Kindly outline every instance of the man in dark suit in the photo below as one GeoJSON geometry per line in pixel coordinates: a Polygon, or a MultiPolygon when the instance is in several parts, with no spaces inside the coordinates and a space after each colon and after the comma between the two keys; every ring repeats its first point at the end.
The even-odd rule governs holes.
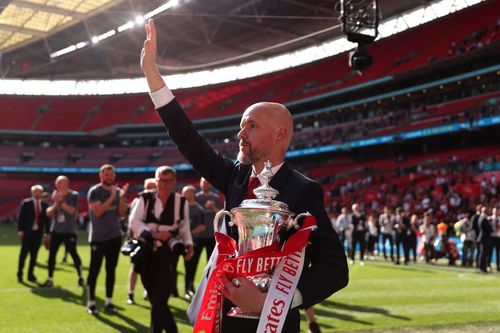
{"type": "MultiPolygon", "coordinates": [[[[238,206],[248,195],[248,185],[256,179],[263,169],[265,160],[271,161],[273,176],[269,185],[278,190],[280,194],[275,199],[288,204],[290,210],[298,214],[308,211],[317,219],[318,229],[311,235],[311,245],[306,252],[306,260],[293,301],[282,331],[289,333],[299,332],[300,322],[299,307],[308,308],[322,301],[348,284],[348,269],[344,251],[326,213],[323,202],[323,191],[320,185],[293,169],[283,160],[293,133],[293,122],[290,113],[283,105],[275,103],[259,103],[251,106],[243,113],[239,135],[240,149],[236,163],[214,150],[196,130],[162,79],[156,63],[156,33],[152,19],[146,25],[147,36],[141,56],[141,67],[146,77],[154,104],[167,130],[181,152],[201,175],[226,196],[225,208],[229,210],[238,206]]],[[[245,311],[261,313],[266,294],[261,292],[255,285],[245,279],[241,279],[241,286],[235,287],[225,278],[223,294],[226,300],[223,313],[222,332],[256,332],[258,320],[226,317],[227,309],[233,304],[245,311]]],[[[228,235],[237,239],[237,228],[226,225],[228,235]]]]}
{"type": "Polygon", "coordinates": [[[47,204],[41,200],[44,191],[42,185],[33,185],[31,188],[32,197],[23,200],[21,204],[18,219],[18,236],[22,243],[20,252],[17,276],[18,282],[23,283],[23,271],[26,258],[29,252],[30,258],[27,280],[37,283],[37,280],[34,274],[34,269],[39,248],[41,244],[43,234],[45,233],[45,238],[48,239],[50,228],[50,222],[46,214],[47,204]]]}
{"type": "Polygon", "coordinates": [[[479,253],[478,257],[479,257],[478,263],[479,262],[478,272],[483,273],[487,273],[490,262],[489,256],[491,252],[492,246],[492,232],[493,230],[487,215],[487,207],[483,206],[481,209],[481,213],[478,219],[478,227],[479,231],[477,239],[479,253]]]}

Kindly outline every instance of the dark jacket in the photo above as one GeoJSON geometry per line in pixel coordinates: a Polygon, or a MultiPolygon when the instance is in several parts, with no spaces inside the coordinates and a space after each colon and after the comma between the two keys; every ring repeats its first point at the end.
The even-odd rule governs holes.
{"type": "Polygon", "coordinates": [[[479,233],[477,237],[477,242],[480,243],[486,243],[490,244],[492,241],[492,232],[493,230],[490,222],[488,216],[484,215],[480,215],[478,221],[479,233]]]}
{"type": "MultiPolygon", "coordinates": [[[[18,222],[17,229],[24,232],[31,231],[35,222],[35,209],[34,200],[31,196],[30,198],[24,199],[21,203],[18,218],[18,222]]],[[[46,214],[47,204],[42,201],[41,204],[40,221],[39,230],[49,234],[50,231],[50,220],[46,214]]]]}
{"type": "MultiPolygon", "coordinates": [[[[347,263],[344,251],[333,228],[325,210],[323,200],[323,191],[321,185],[315,182],[293,169],[285,162],[268,184],[280,192],[276,200],[286,203],[291,211],[297,214],[308,212],[315,216],[319,228],[311,236],[311,245],[306,251],[306,262],[298,286],[303,298],[303,307],[307,308],[326,299],[335,292],[345,287],[348,282],[348,272],[347,263]]],[[[213,149],[197,131],[175,99],[157,111],[171,138],[177,145],[180,151],[200,174],[216,188],[224,194],[226,198],[225,208],[229,210],[238,206],[245,197],[248,183],[252,170],[252,166],[248,164],[235,163],[213,149]]],[[[222,325],[224,332],[255,332],[258,320],[239,319],[224,317],[222,325]]],[[[283,332],[299,332],[300,317],[296,308],[289,312],[283,332]]],[[[238,236],[236,227],[230,227],[226,224],[229,235],[236,240],[238,236]]]]}

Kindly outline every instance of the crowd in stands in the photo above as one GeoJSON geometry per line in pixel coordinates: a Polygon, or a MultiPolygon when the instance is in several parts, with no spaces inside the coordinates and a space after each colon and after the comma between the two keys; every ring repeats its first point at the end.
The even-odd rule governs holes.
{"type": "Polygon", "coordinates": [[[495,23],[490,26],[484,27],[466,36],[460,41],[454,41],[450,46],[448,52],[450,56],[467,53],[477,49],[481,49],[491,45],[499,40],[500,16],[495,23]]]}
{"type": "MultiPolygon", "coordinates": [[[[395,133],[417,129],[436,126],[464,121],[468,122],[472,128],[476,125],[478,119],[500,115],[500,108],[497,97],[493,97],[485,102],[480,100],[474,105],[456,106],[463,101],[454,101],[442,104],[438,110],[426,104],[405,108],[390,110],[382,107],[377,109],[354,113],[356,117],[334,118],[327,121],[321,121],[321,127],[315,127],[314,122],[310,124],[300,124],[300,130],[295,135],[292,144],[292,149],[308,148],[335,143],[343,143],[385,134],[395,133]],[[455,109],[450,113],[446,112],[446,107],[455,109]]],[[[442,99],[436,100],[436,104],[446,101],[446,95],[442,95],[442,99]]],[[[464,104],[468,104],[467,101],[475,97],[463,99],[464,104]]]]}

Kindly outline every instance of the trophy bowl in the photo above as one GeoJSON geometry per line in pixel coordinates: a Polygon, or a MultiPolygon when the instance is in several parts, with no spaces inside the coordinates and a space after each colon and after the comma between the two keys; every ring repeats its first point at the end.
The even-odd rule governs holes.
{"type": "MultiPolygon", "coordinates": [[[[263,247],[269,246],[276,242],[283,243],[282,234],[292,228],[299,228],[298,219],[309,214],[306,213],[300,214],[294,218],[295,214],[289,211],[287,204],[273,199],[278,195],[278,191],[272,188],[268,185],[269,179],[272,175],[270,162],[266,162],[265,167],[261,175],[264,177],[264,184],[253,191],[257,198],[244,200],[239,207],[232,208],[230,212],[226,210],[222,210],[217,213],[214,219],[214,230],[218,230],[219,220],[226,215],[230,218],[229,226],[237,225],[238,235],[237,251],[239,256],[251,251],[259,249],[263,247]]],[[[267,292],[273,271],[269,271],[262,274],[256,275],[250,278],[262,292],[267,292]]],[[[245,312],[235,306],[229,311],[228,316],[244,318],[259,318],[260,314],[245,312]]],[[[239,288],[239,279],[233,279],[233,284],[239,288]]]]}

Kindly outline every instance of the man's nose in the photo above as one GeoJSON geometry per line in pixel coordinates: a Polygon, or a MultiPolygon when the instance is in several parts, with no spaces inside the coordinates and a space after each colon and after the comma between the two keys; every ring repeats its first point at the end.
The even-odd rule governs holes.
{"type": "Polygon", "coordinates": [[[244,129],[242,129],[238,132],[237,137],[239,139],[246,139],[246,133],[244,129]]]}

